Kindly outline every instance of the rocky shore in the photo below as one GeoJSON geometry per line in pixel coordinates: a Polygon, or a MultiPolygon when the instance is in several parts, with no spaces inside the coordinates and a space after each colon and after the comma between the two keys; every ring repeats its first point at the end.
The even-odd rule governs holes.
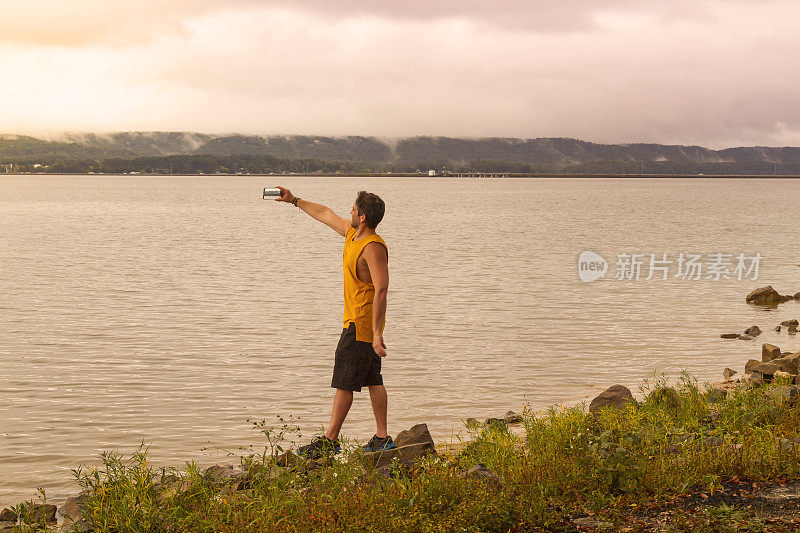
{"type": "MultiPolygon", "coordinates": [[[[770,343],[762,343],[759,357],[748,360],[739,379],[737,370],[727,367],[722,370],[722,381],[710,384],[704,394],[710,404],[722,404],[740,391],[771,385],[769,396],[785,406],[797,406],[800,393],[796,385],[800,366],[800,351],[796,347],[788,350],[770,343]]],[[[436,456],[457,457],[474,443],[467,441],[447,445],[435,443],[426,424],[421,423],[399,433],[394,439],[397,449],[368,453],[356,449],[348,453],[344,461],[366,475],[375,475],[388,480],[410,475],[418,465],[436,456]]],[[[89,489],[71,496],[61,507],[46,503],[27,502],[0,510],[0,533],[23,530],[36,527],[64,531],[83,532],[91,530],[84,514],[84,504],[91,493],[89,489]]],[[[220,498],[253,489],[256,472],[243,461],[238,464],[224,464],[211,466],[202,472],[204,482],[214,487],[220,498]]],[[[289,472],[305,476],[332,468],[340,461],[332,457],[319,460],[306,460],[289,450],[274,454],[266,463],[267,477],[276,479],[289,472]]],[[[628,388],[622,385],[613,385],[593,399],[588,406],[589,415],[599,418],[609,410],[623,411],[636,408],[640,403],[628,388]]],[[[666,455],[683,453],[690,446],[718,446],[729,453],[739,453],[743,444],[733,444],[720,437],[711,437],[699,431],[680,435],[676,438],[668,435],[660,452],[666,455]]],[[[531,429],[523,425],[526,415],[510,411],[505,415],[480,421],[472,418],[463,421],[473,436],[492,428],[521,436],[531,429]]],[[[160,500],[166,500],[191,490],[192,480],[174,471],[164,471],[151,483],[160,500]]],[[[753,341],[763,333],[762,326],[787,335],[787,343],[794,341],[800,324],[796,318],[774,324],[751,325],[738,333],[723,333],[720,338],[753,341]]],[[[458,474],[461,478],[475,480],[499,487],[505,484],[503,476],[480,461],[462,468],[458,474]]],[[[783,296],[768,285],[752,292],[745,297],[748,304],[774,306],[800,298],[800,293],[783,296]]],[[[644,400],[665,405],[681,405],[679,393],[672,387],[659,386],[644,400]]],[[[796,480],[794,492],[786,492],[781,498],[781,489],[751,497],[752,501],[783,501],[800,504],[800,480],[796,480]]],[[[588,516],[574,516],[566,529],[578,531],[604,529],[605,524],[588,516]]],[[[779,440],[778,445],[792,451],[800,445],[800,437],[779,440]]],[[[719,500],[728,506],[745,501],[729,497],[719,500]]],[[[776,505],[773,514],[782,516],[776,505]]],[[[263,464],[257,476],[264,476],[263,464]]],[[[657,520],[653,518],[650,523],[655,529],[657,520]]]]}

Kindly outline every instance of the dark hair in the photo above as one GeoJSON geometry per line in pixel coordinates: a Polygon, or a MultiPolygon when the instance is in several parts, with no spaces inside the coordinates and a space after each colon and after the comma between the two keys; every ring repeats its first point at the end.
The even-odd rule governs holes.
{"type": "Polygon", "coordinates": [[[355,202],[356,207],[359,215],[365,215],[365,220],[364,224],[373,229],[380,223],[384,215],[385,209],[384,201],[377,195],[364,191],[360,191],[355,202]]]}

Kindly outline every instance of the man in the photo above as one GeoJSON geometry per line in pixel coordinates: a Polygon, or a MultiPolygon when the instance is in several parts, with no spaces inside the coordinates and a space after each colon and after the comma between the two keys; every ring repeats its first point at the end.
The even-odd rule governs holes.
{"type": "Polygon", "coordinates": [[[336,388],[330,423],[324,435],[315,438],[312,443],[299,449],[300,454],[311,459],[339,452],[341,448],[338,441],[339,432],[353,401],[353,392],[368,387],[377,427],[376,433],[364,448],[365,452],[396,448],[387,431],[387,395],[381,372],[381,358],[387,355],[382,333],[384,328],[388,285],[388,249],[384,240],[374,231],[384,216],[385,204],[377,195],[360,191],[351,210],[351,220],[339,217],[328,207],[295,197],[288,188],[279,187],[281,195],[276,201],[290,203],[345,237],[343,260],[344,288],[344,306],[343,329],[335,354],[335,362],[331,387],[336,388]]]}

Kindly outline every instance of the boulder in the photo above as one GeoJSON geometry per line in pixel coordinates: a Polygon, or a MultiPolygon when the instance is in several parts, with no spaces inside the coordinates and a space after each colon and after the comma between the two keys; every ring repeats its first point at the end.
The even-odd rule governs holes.
{"type": "Polygon", "coordinates": [[[17,522],[18,518],[17,514],[12,510],[8,508],[4,508],[0,513],[0,522],[10,521],[13,522],[17,522]]]}
{"type": "Polygon", "coordinates": [[[794,335],[795,334],[798,332],[798,327],[794,326],[789,326],[787,329],[787,333],[790,334],[794,335]]]}
{"type": "Polygon", "coordinates": [[[519,423],[523,421],[523,417],[513,411],[508,411],[504,417],[504,421],[508,424],[512,424],[519,423]]]}
{"type": "Polygon", "coordinates": [[[235,486],[237,490],[243,489],[249,477],[248,472],[234,467],[233,465],[214,465],[205,470],[204,475],[207,479],[218,484],[230,484],[235,486]]]}
{"type": "Polygon", "coordinates": [[[749,359],[745,365],[745,373],[748,374],[752,372],[754,366],[761,363],[762,361],[757,360],[753,359],[749,359]]]}
{"type": "Polygon", "coordinates": [[[780,348],[771,344],[766,343],[762,345],[762,362],[768,362],[781,357],[782,356],[780,348]]]}
{"type": "Polygon", "coordinates": [[[589,412],[594,413],[598,412],[604,408],[610,406],[617,409],[621,409],[630,403],[635,403],[632,393],[628,388],[622,385],[615,385],[610,387],[591,401],[589,408],[589,412]]]}
{"type": "Polygon", "coordinates": [[[734,370],[730,368],[725,368],[723,371],[723,377],[725,381],[730,381],[733,376],[737,374],[737,371],[734,370]]]}
{"type": "Polygon", "coordinates": [[[498,428],[502,428],[506,427],[507,424],[505,420],[500,418],[496,418],[492,417],[494,418],[489,418],[484,421],[484,425],[488,427],[494,426],[498,428]]]}
{"type": "Polygon", "coordinates": [[[422,458],[429,455],[436,455],[435,445],[431,442],[423,442],[421,443],[408,445],[398,448],[399,452],[399,463],[406,465],[412,465],[422,458]]]}
{"type": "Polygon", "coordinates": [[[735,339],[739,337],[739,334],[737,333],[724,333],[720,335],[721,338],[726,339],[735,339]]]}
{"type": "Polygon", "coordinates": [[[77,495],[69,497],[63,505],[58,509],[58,514],[71,522],[77,522],[82,518],[81,513],[81,508],[88,494],[88,491],[84,491],[77,495]]]}
{"type": "Polygon", "coordinates": [[[785,302],[793,298],[790,296],[782,296],[770,286],[759,288],[753,291],[746,296],[746,302],[758,305],[773,305],[785,302]]]}
{"type": "Polygon", "coordinates": [[[481,480],[487,480],[497,484],[502,484],[503,482],[501,478],[484,464],[482,463],[478,463],[468,470],[463,476],[466,478],[481,480]]]}
{"type": "Polygon", "coordinates": [[[795,293],[793,297],[795,298],[793,299],[800,299],[800,292],[796,293],[795,293]]]}
{"type": "Polygon", "coordinates": [[[711,403],[717,403],[725,401],[727,397],[727,392],[724,390],[716,388],[712,388],[712,389],[708,391],[708,401],[711,403]]]}
{"type": "Polygon", "coordinates": [[[754,340],[754,337],[747,335],[739,335],[737,338],[740,340],[754,340]]]}
{"type": "Polygon", "coordinates": [[[795,382],[796,374],[792,374],[787,372],[781,371],[777,371],[773,376],[773,380],[781,380],[785,382],[791,383],[795,382]]]}
{"type": "Polygon", "coordinates": [[[430,443],[431,445],[435,444],[433,440],[426,424],[418,424],[407,430],[399,433],[394,440],[395,444],[398,448],[413,444],[430,443]]]}
{"type": "Polygon", "coordinates": [[[793,326],[797,327],[800,326],[800,324],[797,319],[792,319],[790,320],[782,321],[780,325],[785,326],[793,326]]]}
{"type": "Polygon", "coordinates": [[[21,521],[28,524],[35,524],[43,522],[50,523],[56,522],[56,518],[57,506],[50,504],[36,504],[26,503],[22,509],[22,515],[20,518],[21,521]]]}
{"type": "Polygon", "coordinates": [[[394,449],[377,451],[375,452],[358,452],[353,456],[356,458],[367,468],[379,470],[390,467],[394,459],[400,455],[399,447],[394,449]]]}
{"type": "Polygon", "coordinates": [[[754,325],[744,330],[744,335],[749,335],[747,336],[755,337],[761,334],[762,332],[758,326],[754,325]]]}
{"type": "Polygon", "coordinates": [[[294,465],[298,461],[297,457],[290,449],[281,454],[276,457],[276,464],[281,467],[289,467],[294,465]]]}
{"type": "Polygon", "coordinates": [[[394,441],[397,448],[372,452],[363,452],[355,454],[355,458],[367,467],[379,470],[391,464],[396,458],[400,465],[410,466],[426,455],[436,455],[435,445],[426,424],[417,424],[411,428],[398,434],[394,441]]]}
{"type": "Polygon", "coordinates": [[[662,386],[656,388],[648,395],[647,400],[653,404],[663,406],[672,411],[676,411],[680,409],[681,405],[681,400],[679,395],[673,387],[660,387],[662,386]]]}
{"type": "Polygon", "coordinates": [[[761,373],[754,371],[745,376],[744,381],[747,385],[754,386],[759,385],[765,382],[764,377],[761,373]]]}
{"type": "Polygon", "coordinates": [[[777,372],[782,370],[781,364],[776,364],[774,360],[771,362],[762,362],[752,367],[753,373],[758,373],[764,376],[773,376],[777,372]]]}
{"type": "Polygon", "coordinates": [[[800,363],[800,355],[787,355],[771,361],[771,363],[778,364],[782,368],[779,370],[792,374],[798,374],[798,366],[800,363]]]}

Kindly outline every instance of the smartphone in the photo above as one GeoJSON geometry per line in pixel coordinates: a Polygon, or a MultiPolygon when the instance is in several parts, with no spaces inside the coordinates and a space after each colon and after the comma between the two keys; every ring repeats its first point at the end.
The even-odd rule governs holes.
{"type": "Polygon", "coordinates": [[[281,193],[280,189],[276,188],[264,188],[263,193],[263,198],[272,197],[280,197],[281,193]]]}

